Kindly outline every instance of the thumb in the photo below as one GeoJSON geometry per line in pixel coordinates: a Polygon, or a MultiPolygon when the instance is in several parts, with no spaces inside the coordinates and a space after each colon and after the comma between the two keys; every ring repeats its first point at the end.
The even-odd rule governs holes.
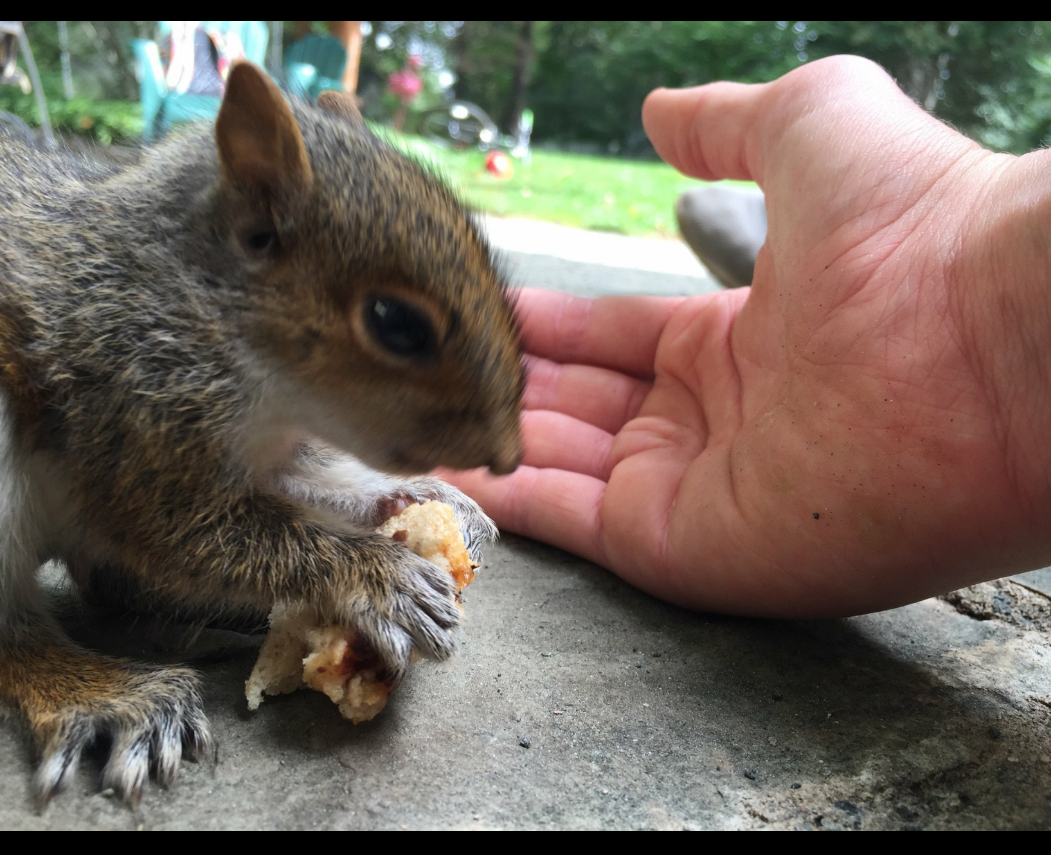
{"type": "Polygon", "coordinates": [[[773,156],[787,154],[779,149],[790,129],[794,129],[792,153],[818,159],[837,152],[849,159],[861,151],[882,147],[894,149],[917,134],[942,141],[961,137],[927,114],[898,88],[891,77],[879,66],[858,56],[835,56],[807,64],[768,84],[716,83],[684,90],[655,90],[643,104],[643,124],[660,157],[685,174],[708,180],[730,179],[753,180],[763,185],[764,171],[773,156]]]}
{"type": "Polygon", "coordinates": [[[746,142],[752,137],[764,91],[772,84],[743,84],[721,82],[682,90],[660,89],[653,91],[645,100],[642,111],[643,126],[660,157],[684,174],[706,180],[735,179],[760,181],[762,169],[759,150],[746,155],[746,142]]]}

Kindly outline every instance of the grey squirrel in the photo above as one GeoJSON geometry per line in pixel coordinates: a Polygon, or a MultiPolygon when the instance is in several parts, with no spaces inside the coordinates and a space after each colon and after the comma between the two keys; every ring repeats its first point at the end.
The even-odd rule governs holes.
{"type": "Polygon", "coordinates": [[[34,576],[43,561],[63,559],[81,585],[153,599],[160,608],[265,613],[277,600],[310,605],[322,619],[350,626],[366,636],[396,680],[414,648],[436,659],[450,655],[459,614],[448,574],[373,529],[401,503],[434,498],[454,504],[474,548],[496,531],[474,502],[436,479],[410,476],[439,466],[511,472],[521,459],[520,416],[523,374],[512,304],[486,244],[467,212],[442,183],[369,133],[349,97],[329,93],[314,105],[288,102],[262,71],[244,61],[232,67],[216,126],[170,140],[131,166],[38,151],[0,135],[0,698],[18,706],[42,751],[34,789],[44,804],[69,776],[85,746],[102,735],[113,739],[102,783],[135,804],[151,772],[162,785],[172,781],[184,751],[198,757],[211,740],[194,671],[102,657],[74,645],[47,612],[34,576]]]}

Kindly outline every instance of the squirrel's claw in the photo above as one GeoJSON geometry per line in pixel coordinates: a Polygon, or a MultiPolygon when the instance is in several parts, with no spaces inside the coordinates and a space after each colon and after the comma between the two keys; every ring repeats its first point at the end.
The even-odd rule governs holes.
{"type": "Polygon", "coordinates": [[[395,620],[410,634],[417,648],[423,655],[440,660],[446,659],[455,652],[455,643],[452,636],[448,631],[460,623],[462,614],[456,603],[456,587],[448,573],[430,562],[413,555],[417,562],[427,566],[420,570],[414,584],[399,595],[394,614],[395,620]]]}
{"type": "Polygon", "coordinates": [[[450,630],[461,622],[461,612],[456,601],[456,588],[452,577],[444,570],[402,546],[383,538],[384,549],[389,549],[389,562],[393,565],[394,575],[381,594],[356,598],[343,619],[360,632],[383,662],[391,681],[401,681],[414,650],[431,659],[445,660],[455,652],[455,641],[450,630]]]}
{"type": "Polygon", "coordinates": [[[75,772],[84,749],[95,737],[90,715],[80,710],[75,710],[55,723],[49,737],[43,747],[42,757],[35,773],[33,788],[39,808],[45,808],[53,796],[62,789],[75,772]]]}
{"type": "MultiPolygon", "coordinates": [[[[148,776],[151,741],[151,734],[145,729],[124,730],[118,735],[103,773],[103,787],[112,790],[132,808],[138,808],[148,776]]],[[[166,724],[161,726],[167,730],[166,724]]]]}
{"type": "Polygon", "coordinates": [[[409,478],[398,491],[385,498],[386,507],[394,508],[391,513],[387,513],[383,520],[402,509],[406,499],[421,502],[429,500],[435,500],[452,506],[460,523],[468,553],[473,562],[480,563],[482,546],[487,543],[497,541],[499,534],[499,530],[489,517],[485,514],[477,503],[456,488],[435,477],[409,478]]]}
{"type": "Polygon", "coordinates": [[[175,777],[184,754],[191,760],[200,759],[211,743],[210,727],[203,712],[197,676],[186,668],[154,668],[137,673],[131,678],[126,692],[119,699],[90,710],[78,708],[57,711],[34,781],[34,788],[39,805],[45,807],[70,779],[85,748],[102,735],[111,736],[112,746],[103,774],[103,787],[111,790],[132,808],[137,808],[151,771],[157,783],[167,787],[175,777]]]}

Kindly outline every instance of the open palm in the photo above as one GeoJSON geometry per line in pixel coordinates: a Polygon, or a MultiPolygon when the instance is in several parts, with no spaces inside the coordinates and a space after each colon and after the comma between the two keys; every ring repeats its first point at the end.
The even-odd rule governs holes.
{"type": "Polygon", "coordinates": [[[1031,358],[1048,326],[1042,317],[1026,318],[1026,277],[1027,239],[1012,232],[1012,212],[1032,208],[1047,164],[987,153],[921,111],[874,65],[851,57],[819,61],[762,87],[725,84],[651,95],[643,117],[661,156],[686,173],[705,178],[752,178],[766,193],[770,231],[749,289],[684,299],[610,298],[593,301],[539,291],[525,291],[520,304],[530,377],[524,419],[526,465],[506,479],[462,472],[451,479],[480,501],[502,527],[550,542],[603,564],[642,589],[685,606],[740,613],[788,616],[848,614],[891,606],[1042,562],[1050,555],[1044,524],[1051,470],[1039,419],[1017,417],[1021,407],[1047,418],[1046,365],[1031,358]],[[1005,317],[1020,320],[1005,339],[1005,317]]]}

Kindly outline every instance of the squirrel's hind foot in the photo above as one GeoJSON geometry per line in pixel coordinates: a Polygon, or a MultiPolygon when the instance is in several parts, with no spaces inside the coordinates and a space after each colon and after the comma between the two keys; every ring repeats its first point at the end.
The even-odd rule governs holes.
{"type": "Polygon", "coordinates": [[[211,743],[210,726],[203,712],[197,676],[192,670],[183,668],[144,668],[140,673],[125,673],[115,696],[101,703],[89,701],[85,706],[72,705],[29,718],[42,749],[42,756],[34,778],[34,791],[40,805],[44,807],[72,776],[83,750],[101,737],[110,739],[109,755],[102,776],[103,788],[112,790],[131,807],[137,808],[150,775],[163,787],[169,786],[176,776],[183,756],[195,761],[204,757],[211,743]]]}
{"type": "Polygon", "coordinates": [[[149,776],[165,787],[173,781],[184,755],[194,761],[204,756],[211,743],[210,727],[203,711],[198,675],[188,668],[147,666],[88,653],[62,638],[0,649],[0,692],[20,707],[42,753],[34,779],[34,792],[42,809],[72,777],[84,750],[101,739],[109,740],[109,753],[102,777],[103,787],[111,789],[131,807],[137,807],[149,776]]]}

